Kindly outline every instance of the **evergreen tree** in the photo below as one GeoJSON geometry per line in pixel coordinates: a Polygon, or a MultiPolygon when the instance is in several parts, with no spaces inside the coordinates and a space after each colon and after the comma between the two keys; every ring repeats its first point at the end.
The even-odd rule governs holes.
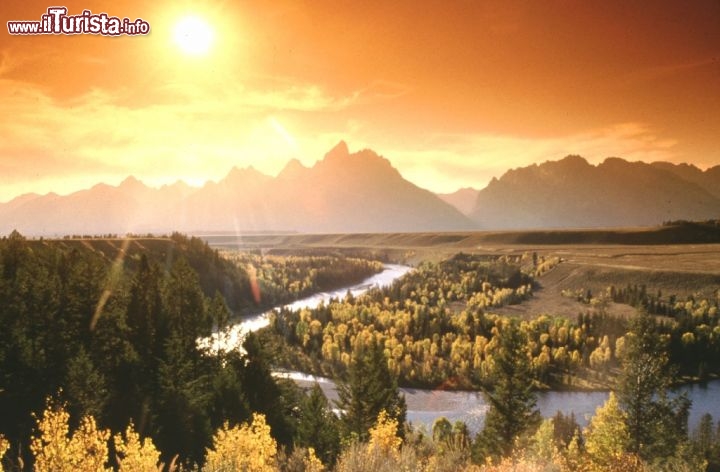
{"type": "Polygon", "coordinates": [[[165,348],[165,358],[159,362],[158,377],[159,390],[154,411],[156,415],[156,438],[158,446],[163,452],[163,462],[169,462],[176,454],[189,461],[198,462],[202,460],[205,450],[211,443],[212,431],[207,413],[211,401],[210,378],[205,364],[200,361],[195,353],[189,349],[186,342],[179,336],[173,335],[167,340],[165,348]]]}
{"type": "Polygon", "coordinates": [[[261,413],[266,416],[268,424],[272,430],[272,434],[279,444],[287,446],[291,444],[294,436],[294,426],[290,419],[293,408],[297,406],[293,400],[294,393],[290,391],[284,391],[272,376],[269,356],[254,333],[248,333],[242,347],[246,350],[242,365],[234,366],[239,370],[243,385],[247,387],[245,393],[249,406],[252,411],[261,413]]]}
{"type": "Polygon", "coordinates": [[[164,286],[163,300],[164,312],[164,323],[163,330],[180,337],[188,343],[194,345],[198,337],[211,335],[213,320],[207,315],[205,300],[197,274],[184,258],[180,258],[174,264],[164,286]]]}
{"type": "Polygon", "coordinates": [[[460,420],[456,420],[453,425],[452,432],[452,437],[456,445],[460,445],[464,448],[470,445],[470,434],[469,429],[466,423],[460,420]]]}
{"type": "Polygon", "coordinates": [[[341,418],[344,436],[355,436],[363,441],[368,439],[369,430],[374,425],[379,414],[383,410],[400,425],[404,425],[406,418],[406,405],[404,396],[400,395],[396,378],[391,375],[386,357],[382,346],[373,338],[367,344],[359,343],[354,352],[348,372],[348,379],[338,383],[338,407],[343,411],[341,418]]]}
{"type": "Polygon", "coordinates": [[[101,417],[108,395],[105,376],[96,368],[92,360],[82,347],[77,354],[68,361],[66,378],[64,384],[71,412],[77,419],[86,416],[101,417]]]}
{"type": "Polygon", "coordinates": [[[436,443],[440,443],[447,440],[451,437],[452,431],[452,425],[446,417],[442,416],[443,417],[436,418],[432,426],[432,435],[433,439],[436,443]]]}
{"type": "Polygon", "coordinates": [[[532,386],[532,368],[527,349],[527,343],[525,337],[515,322],[510,321],[505,323],[499,333],[499,346],[493,358],[493,364],[490,376],[493,389],[483,391],[490,407],[485,418],[484,428],[477,435],[473,448],[473,459],[480,463],[487,458],[496,458],[509,455],[512,451],[516,441],[524,434],[530,432],[540,424],[540,414],[536,407],[536,395],[532,386]]]}
{"type": "Polygon", "coordinates": [[[323,462],[329,465],[334,464],[340,449],[340,443],[338,419],[333,412],[328,401],[319,385],[315,383],[302,404],[301,415],[298,423],[296,441],[295,445],[307,448],[313,448],[323,462]]]}
{"type": "Polygon", "coordinates": [[[718,426],[718,434],[714,430],[714,422],[711,414],[707,413],[701,417],[700,422],[693,433],[692,441],[699,454],[708,462],[708,470],[714,471],[720,469],[720,423],[718,426]]]}
{"type": "Polygon", "coordinates": [[[557,444],[566,447],[570,444],[572,440],[579,432],[580,428],[575,417],[574,412],[570,412],[570,415],[565,415],[560,411],[557,412],[552,421],[553,422],[554,438],[557,444]]]}
{"type": "Polygon", "coordinates": [[[160,355],[160,346],[164,343],[164,339],[160,339],[158,328],[161,321],[161,312],[163,304],[161,299],[160,270],[157,265],[148,263],[147,254],[142,254],[139,262],[139,266],[131,282],[130,291],[130,296],[127,308],[127,324],[130,329],[131,340],[142,361],[143,366],[151,367],[155,362],[155,358],[160,355]]]}
{"type": "Polygon", "coordinates": [[[144,435],[145,417],[147,413],[143,411],[154,396],[154,390],[147,388],[147,393],[144,397],[139,394],[139,378],[141,372],[145,372],[144,383],[154,386],[156,379],[156,369],[151,372],[139,361],[139,357],[131,341],[130,330],[127,325],[125,295],[110,297],[92,332],[88,353],[96,370],[104,376],[107,393],[103,415],[99,419],[113,431],[119,431],[127,427],[129,419],[133,418],[138,431],[144,435]]]}
{"type": "Polygon", "coordinates": [[[220,353],[209,363],[211,367],[212,397],[209,414],[213,429],[217,429],[225,422],[236,424],[249,420],[251,412],[246,395],[242,377],[242,373],[244,366],[244,358],[237,350],[225,353],[220,353]]]}
{"type": "Polygon", "coordinates": [[[208,305],[208,316],[213,322],[216,328],[219,332],[224,330],[227,326],[231,315],[224,298],[219,291],[216,291],[214,296],[208,305]]]}
{"type": "Polygon", "coordinates": [[[148,433],[150,406],[158,392],[158,372],[160,359],[166,358],[163,351],[170,332],[161,328],[163,322],[162,277],[161,270],[158,265],[149,263],[147,255],[143,253],[140,258],[137,270],[130,281],[127,305],[125,309],[124,325],[119,323],[118,333],[126,332],[129,346],[122,349],[126,353],[117,367],[117,387],[115,391],[116,398],[111,401],[115,426],[121,429],[127,422],[127,418],[133,418],[139,434],[148,433]]]}
{"type": "Polygon", "coordinates": [[[673,372],[669,364],[667,349],[667,339],[660,334],[656,321],[643,310],[630,321],[629,332],[625,337],[625,353],[623,358],[622,371],[618,380],[617,393],[618,400],[625,413],[629,438],[628,451],[641,455],[642,459],[667,457],[673,455],[680,442],[687,439],[687,416],[690,405],[689,400],[683,395],[670,399],[668,395],[668,390],[673,380],[673,372]]]}

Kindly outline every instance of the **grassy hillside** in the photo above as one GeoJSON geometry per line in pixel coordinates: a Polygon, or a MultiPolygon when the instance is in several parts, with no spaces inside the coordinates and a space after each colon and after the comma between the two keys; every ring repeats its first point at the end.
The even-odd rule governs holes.
{"type": "Polygon", "coordinates": [[[338,248],[431,249],[474,249],[487,245],[529,245],[533,246],[584,245],[659,245],[686,244],[720,244],[720,224],[717,220],[707,222],[680,222],[659,227],[573,230],[542,230],[487,232],[440,232],[329,234],[298,234],[280,233],[276,234],[222,235],[215,235],[203,237],[213,246],[231,248],[297,248],[330,247],[338,248]]]}

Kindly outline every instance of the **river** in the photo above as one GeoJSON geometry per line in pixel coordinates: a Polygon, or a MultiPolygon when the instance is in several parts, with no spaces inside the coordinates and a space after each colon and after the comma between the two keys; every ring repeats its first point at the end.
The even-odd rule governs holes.
{"type": "MultiPolygon", "coordinates": [[[[435,419],[442,416],[453,422],[457,420],[464,421],[473,435],[481,429],[488,406],[481,392],[432,390],[408,388],[401,388],[408,406],[407,418],[414,426],[424,425],[429,432],[435,419]]],[[[544,418],[553,417],[559,410],[568,415],[574,412],[577,422],[584,428],[597,408],[608,399],[608,391],[583,392],[579,391],[544,391],[538,393],[537,407],[544,418]]],[[[689,432],[693,431],[704,413],[710,413],[716,421],[720,416],[720,380],[715,380],[702,384],[692,384],[679,387],[677,392],[686,392],[692,403],[689,419],[689,432]]],[[[302,386],[308,387],[317,381],[330,401],[338,399],[335,383],[331,380],[323,377],[312,376],[297,372],[275,372],[276,377],[292,379],[302,386]]]]}
{"type": "MultiPolygon", "coordinates": [[[[391,285],[393,281],[399,278],[411,270],[412,268],[407,266],[394,264],[385,264],[384,270],[370,277],[355,285],[326,292],[320,292],[283,306],[293,311],[305,308],[314,309],[323,302],[327,302],[333,298],[344,298],[349,291],[354,296],[360,295],[374,287],[382,287],[391,285]]],[[[258,315],[248,317],[221,332],[214,332],[211,337],[198,340],[198,346],[203,347],[209,347],[211,352],[226,351],[240,349],[245,336],[249,332],[256,331],[269,325],[269,317],[273,310],[258,315]]]]}
{"type": "MultiPolygon", "coordinates": [[[[478,392],[433,390],[406,388],[402,388],[408,407],[407,420],[416,426],[424,425],[429,431],[434,420],[442,415],[452,422],[459,420],[464,421],[473,434],[481,429],[488,406],[482,394],[478,392]]],[[[538,394],[538,407],[543,417],[552,417],[558,410],[566,414],[574,413],[579,424],[585,426],[597,407],[603,404],[608,396],[608,392],[545,391],[538,394]]],[[[399,265],[386,265],[383,271],[354,286],[329,292],[319,293],[285,306],[292,309],[313,308],[332,298],[343,298],[349,290],[355,297],[376,286],[386,286],[409,271],[410,267],[399,265]]],[[[720,418],[720,380],[714,380],[704,384],[693,384],[679,387],[678,391],[685,391],[692,402],[689,420],[690,432],[696,427],[704,413],[710,413],[716,421],[720,418]]],[[[213,351],[239,349],[246,333],[269,325],[269,312],[257,316],[248,318],[232,326],[224,333],[216,333],[211,337],[199,341],[200,345],[209,346],[213,351]]],[[[337,399],[336,387],[331,379],[312,376],[298,372],[275,372],[276,377],[289,378],[306,387],[317,381],[330,400],[337,399]]]]}

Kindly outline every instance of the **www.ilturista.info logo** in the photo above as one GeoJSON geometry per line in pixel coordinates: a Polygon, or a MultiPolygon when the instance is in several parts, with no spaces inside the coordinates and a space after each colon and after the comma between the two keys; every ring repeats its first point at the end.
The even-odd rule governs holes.
{"type": "Polygon", "coordinates": [[[11,35],[33,35],[62,34],[67,35],[88,34],[114,36],[127,35],[147,35],[150,31],[150,24],[139,17],[133,21],[127,18],[121,18],[110,16],[106,13],[93,14],[90,10],[84,10],[80,15],[68,15],[66,7],[55,6],[47,8],[47,14],[42,15],[40,21],[7,21],[8,31],[11,35]]]}

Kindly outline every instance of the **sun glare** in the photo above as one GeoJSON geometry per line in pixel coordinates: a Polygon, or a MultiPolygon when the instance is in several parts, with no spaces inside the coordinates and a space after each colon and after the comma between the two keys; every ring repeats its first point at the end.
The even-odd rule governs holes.
{"type": "Polygon", "coordinates": [[[204,20],[195,16],[189,16],[180,20],[176,25],[174,31],[174,41],[184,54],[200,56],[208,53],[212,45],[214,38],[214,32],[210,25],[204,20]]]}

